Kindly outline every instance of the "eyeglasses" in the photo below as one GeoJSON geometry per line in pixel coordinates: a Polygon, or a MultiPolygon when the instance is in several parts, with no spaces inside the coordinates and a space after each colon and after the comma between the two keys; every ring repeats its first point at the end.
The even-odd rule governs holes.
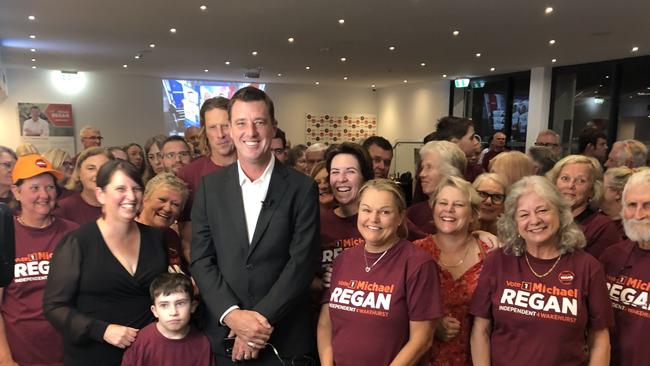
{"type": "Polygon", "coordinates": [[[501,204],[503,203],[505,199],[505,195],[504,194],[492,193],[484,192],[486,191],[477,190],[478,194],[484,202],[487,198],[490,198],[493,204],[501,204]]]}
{"type": "Polygon", "coordinates": [[[164,154],[165,157],[169,159],[175,159],[178,155],[182,160],[182,158],[186,158],[191,156],[190,152],[188,151],[181,151],[179,152],[169,152],[164,154]]]}
{"type": "Polygon", "coordinates": [[[101,136],[87,136],[89,137],[84,137],[82,138],[96,141],[102,141],[103,139],[103,137],[101,136]]]}
{"type": "Polygon", "coordinates": [[[559,147],[560,145],[556,143],[549,143],[535,142],[534,144],[535,146],[552,147],[559,147]]]}

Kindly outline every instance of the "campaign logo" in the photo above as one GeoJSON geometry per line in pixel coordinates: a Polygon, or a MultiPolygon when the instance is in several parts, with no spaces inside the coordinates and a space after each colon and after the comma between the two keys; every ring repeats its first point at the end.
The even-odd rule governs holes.
{"type": "Polygon", "coordinates": [[[563,271],[559,273],[558,278],[559,282],[562,284],[566,285],[570,285],[573,281],[575,279],[575,275],[573,272],[569,271],[563,271]]]}
{"type": "Polygon", "coordinates": [[[530,282],[522,282],[521,287],[524,290],[531,290],[532,288],[532,283],[530,282]]]}
{"type": "Polygon", "coordinates": [[[626,282],[627,278],[627,276],[622,275],[620,276],[616,279],[616,282],[620,284],[624,284],[626,282]]]}
{"type": "Polygon", "coordinates": [[[34,164],[41,168],[47,168],[47,164],[44,160],[40,159],[37,159],[34,164]]]}

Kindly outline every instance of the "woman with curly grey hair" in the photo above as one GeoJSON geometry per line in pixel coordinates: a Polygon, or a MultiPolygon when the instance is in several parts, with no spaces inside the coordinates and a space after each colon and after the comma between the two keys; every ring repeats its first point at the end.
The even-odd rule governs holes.
{"type": "Polygon", "coordinates": [[[597,260],[580,249],[585,243],[585,237],[575,223],[569,206],[551,182],[541,176],[528,176],[513,185],[505,202],[505,210],[498,222],[499,236],[505,246],[487,256],[470,308],[475,317],[471,338],[471,351],[474,365],[506,364],[527,365],[583,365],[608,365],[610,352],[609,327],[613,326],[613,316],[603,270],[597,260]]]}
{"type": "Polygon", "coordinates": [[[575,221],[581,227],[586,239],[586,251],[597,258],[601,255],[605,248],[623,240],[616,224],[605,214],[595,209],[601,201],[603,189],[603,174],[599,161],[593,158],[581,155],[569,155],[559,161],[545,176],[555,185],[570,208],[575,221]]]}

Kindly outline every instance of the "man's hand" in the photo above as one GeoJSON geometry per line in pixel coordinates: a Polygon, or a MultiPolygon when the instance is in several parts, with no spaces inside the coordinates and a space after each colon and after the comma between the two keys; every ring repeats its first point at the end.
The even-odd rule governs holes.
{"type": "Polygon", "coordinates": [[[251,347],[264,348],[273,331],[273,327],[269,323],[266,318],[257,312],[246,310],[237,309],[232,311],[224,318],[224,322],[231,330],[236,335],[237,339],[241,341],[248,346],[250,341],[253,346],[251,347]]]}
{"type": "MultiPolygon", "coordinates": [[[[256,359],[259,354],[259,350],[257,346],[253,347],[250,346],[251,343],[247,343],[243,341],[240,337],[236,337],[235,340],[231,356],[231,360],[234,362],[245,360],[256,359]]],[[[235,332],[231,330],[228,337],[235,337],[235,332]]],[[[261,346],[260,349],[265,347],[261,346]]]]}
{"type": "Polygon", "coordinates": [[[438,323],[436,327],[435,334],[436,338],[442,341],[447,342],[455,338],[459,334],[460,330],[460,322],[456,319],[449,316],[444,316],[438,323]]]}
{"type": "Polygon", "coordinates": [[[110,324],[106,329],[103,338],[106,342],[116,347],[123,349],[130,346],[135,340],[137,335],[138,329],[128,327],[115,324],[110,324]]]}

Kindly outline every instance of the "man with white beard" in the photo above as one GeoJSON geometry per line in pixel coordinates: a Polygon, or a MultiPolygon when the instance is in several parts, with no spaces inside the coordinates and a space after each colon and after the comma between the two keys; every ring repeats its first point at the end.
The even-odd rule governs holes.
{"type": "Polygon", "coordinates": [[[616,328],[612,333],[612,365],[646,365],[650,357],[650,347],[646,346],[645,338],[646,332],[650,325],[650,305],[648,296],[650,291],[650,225],[650,169],[646,168],[633,174],[629,179],[623,191],[621,215],[627,240],[607,248],[600,257],[607,277],[607,284],[615,315],[616,328]]]}

